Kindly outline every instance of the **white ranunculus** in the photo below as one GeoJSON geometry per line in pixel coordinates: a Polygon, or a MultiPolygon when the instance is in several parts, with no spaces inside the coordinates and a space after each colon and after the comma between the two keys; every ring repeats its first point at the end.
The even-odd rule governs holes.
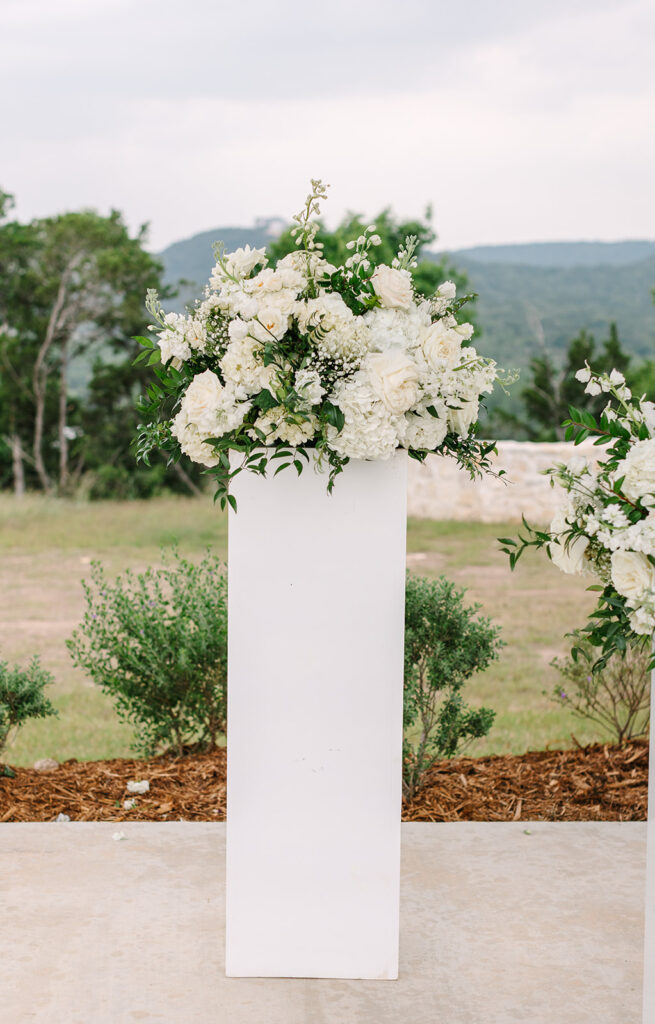
{"type": "Polygon", "coordinates": [[[612,553],[611,560],[611,578],[615,589],[631,603],[640,602],[651,596],[655,590],[655,569],[644,554],[623,550],[617,550],[612,553]]]}
{"type": "Polygon", "coordinates": [[[446,326],[442,320],[437,320],[424,334],[422,344],[423,352],[428,363],[432,369],[438,370],[444,366],[452,368],[458,364],[461,354],[461,337],[457,331],[446,326]]]}
{"type": "Polygon", "coordinates": [[[189,385],[182,401],[181,409],[187,421],[195,425],[201,433],[206,433],[209,437],[216,420],[216,414],[221,402],[223,387],[218,377],[211,370],[207,370],[195,376],[189,385]]]}
{"type": "Polygon", "coordinates": [[[479,409],[479,403],[477,399],[466,401],[460,401],[457,408],[448,408],[448,425],[450,431],[462,437],[467,437],[471,426],[477,420],[479,409]]]}
{"type": "Polygon", "coordinates": [[[274,338],[280,340],[284,335],[288,328],[288,315],[283,314],[280,309],[272,305],[267,305],[260,310],[257,320],[253,322],[253,333],[257,339],[263,343],[270,341],[274,338]]]}
{"type": "Polygon", "coordinates": [[[636,500],[646,495],[655,494],[655,438],[636,442],[630,449],[618,474],[624,474],[623,492],[630,500],[636,500]]]}
{"type": "Polygon", "coordinates": [[[408,411],[417,400],[418,390],[418,369],[412,359],[402,349],[390,349],[380,353],[371,353],[365,361],[372,387],[374,391],[392,414],[399,415],[408,411]]]}
{"type": "Polygon", "coordinates": [[[382,306],[389,308],[409,309],[413,299],[413,291],[410,273],[406,270],[394,269],[382,264],[377,267],[371,278],[375,292],[380,300],[382,306]]]}
{"type": "Polygon", "coordinates": [[[569,539],[562,536],[559,541],[552,541],[548,546],[553,563],[562,571],[568,574],[581,574],[586,566],[587,560],[585,555],[589,542],[588,537],[581,535],[577,535],[569,539]]]}

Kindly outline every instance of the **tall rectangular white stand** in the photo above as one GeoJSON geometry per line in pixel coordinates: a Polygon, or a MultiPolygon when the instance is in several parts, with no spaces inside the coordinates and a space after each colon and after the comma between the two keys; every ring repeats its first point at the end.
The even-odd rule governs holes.
{"type": "Polygon", "coordinates": [[[388,462],[352,461],[337,478],[332,495],[326,493],[327,474],[307,465],[300,478],[292,468],[265,479],[243,470],[232,482],[239,509],[229,523],[229,606],[226,974],[236,976],[396,979],[398,958],[407,456],[400,451],[388,462]]]}

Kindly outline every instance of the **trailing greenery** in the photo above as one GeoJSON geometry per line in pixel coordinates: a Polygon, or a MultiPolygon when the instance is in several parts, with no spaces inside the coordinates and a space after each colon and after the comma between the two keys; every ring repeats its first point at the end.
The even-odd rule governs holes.
{"type": "Polygon", "coordinates": [[[478,614],[481,606],[464,604],[465,592],[443,577],[435,580],[407,573],[406,586],[404,708],[403,791],[410,800],[437,758],[455,756],[469,740],[487,735],[492,725],[495,712],[487,707],[473,708],[465,703],[461,693],[464,683],[476,672],[484,670],[498,656],[503,644],[499,637],[500,629],[478,614]]]}
{"type": "Polygon", "coordinates": [[[175,550],[160,569],[149,568],[138,576],[129,571],[110,582],[100,562],[93,562],[91,584],[83,583],[87,606],[82,624],[67,642],[74,664],[86,670],[94,681],[113,698],[119,716],[136,727],[136,748],[146,754],[170,749],[181,755],[187,746],[214,747],[226,728],[227,660],[227,584],[221,561],[208,553],[198,564],[183,559],[175,550]]]}
{"type": "Polygon", "coordinates": [[[650,690],[649,653],[643,647],[628,643],[624,654],[613,654],[600,671],[592,672],[591,665],[598,660],[598,655],[580,631],[574,631],[571,636],[577,649],[583,656],[552,659],[551,665],[561,673],[564,682],[555,686],[552,697],[559,705],[569,708],[579,717],[592,721],[615,736],[619,744],[648,732],[650,709],[650,690]]]}
{"type": "Polygon", "coordinates": [[[58,714],[45,694],[45,687],[54,682],[52,675],[40,665],[39,658],[35,656],[26,668],[22,669],[16,665],[12,667],[6,662],[0,660],[0,755],[11,737],[28,719],[43,718],[58,714]]]}

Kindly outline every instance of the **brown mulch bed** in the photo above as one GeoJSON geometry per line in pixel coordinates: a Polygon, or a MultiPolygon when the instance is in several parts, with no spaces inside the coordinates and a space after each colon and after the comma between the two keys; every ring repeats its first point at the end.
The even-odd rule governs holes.
{"type": "MultiPolygon", "coordinates": [[[[642,739],[622,746],[596,745],[572,750],[531,752],[521,756],[446,759],[435,764],[419,794],[403,808],[403,821],[458,821],[465,820],[514,821],[645,820],[647,816],[648,742],[642,739]]],[[[48,773],[17,767],[14,778],[0,777],[0,822],[54,821],[61,812],[75,821],[222,821],[226,811],[226,751],[221,749],[209,754],[190,754],[180,759],[166,756],[145,760],[120,759],[96,762],[68,761],[48,773]],[[149,780],[150,792],[136,796],[136,807],[125,811],[123,801],[129,798],[127,781],[149,780]]]]}

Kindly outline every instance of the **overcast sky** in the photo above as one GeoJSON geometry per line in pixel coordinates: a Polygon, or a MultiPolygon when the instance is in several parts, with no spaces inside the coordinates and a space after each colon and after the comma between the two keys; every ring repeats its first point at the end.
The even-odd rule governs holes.
{"type": "Polygon", "coordinates": [[[18,216],[28,218],[86,206],[121,209],[132,227],[149,220],[152,248],[218,225],[246,225],[259,215],[289,216],[300,207],[311,175],[332,184],[326,216],[333,224],[348,207],[370,216],[389,203],[400,215],[418,215],[432,202],[440,246],[452,248],[478,244],[541,240],[655,238],[655,73],[654,69],[655,5],[652,0],[328,0],[240,0],[0,0],[0,186],[16,195],[18,216]]]}

